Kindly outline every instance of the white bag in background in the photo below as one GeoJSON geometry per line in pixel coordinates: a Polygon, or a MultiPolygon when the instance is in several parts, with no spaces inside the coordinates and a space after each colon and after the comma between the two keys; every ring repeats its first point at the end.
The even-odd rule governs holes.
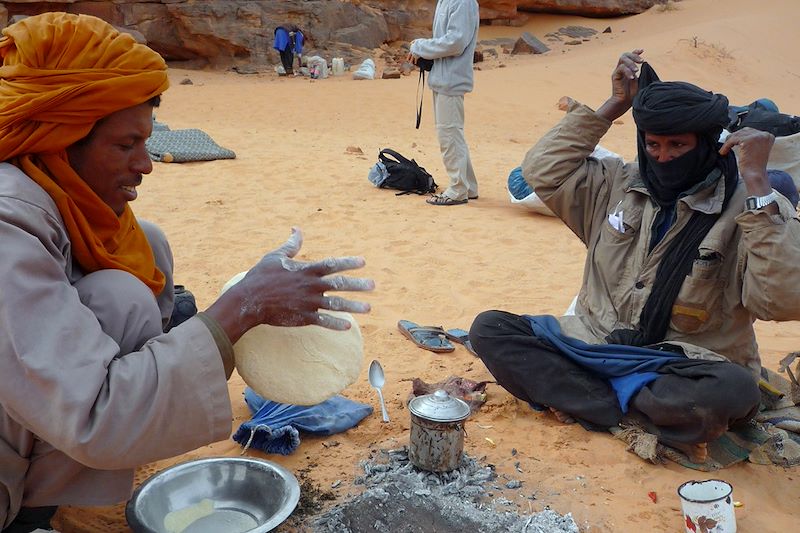
{"type": "Polygon", "coordinates": [[[319,56],[312,56],[307,58],[307,66],[309,70],[311,76],[319,79],[323,79],[328,77],[328,68],[327,63],[325,59],[319,56]]]}
{"type": "Polygon", "coordinates": [[[376,69],[375,64],[373,60],[368,58],[362,62],[358,69],[353,73],[353,79],[359,80],[364,79],[370,80],[374,79],[376,69]]]}
{"type": "MultiPolygon", "coordinates": [[[[528,209],[538,214],[549,216],[556,216],[544,203],[537,195],[535,191],[521,198],[516,198],[507,186],[507,191],[512,204],[528,209]]],[[[622,160],[623,159],[620,155],[601,146],[597,145],[590,156],[596,159],[602,159],[612,157],[622,160]]]]}

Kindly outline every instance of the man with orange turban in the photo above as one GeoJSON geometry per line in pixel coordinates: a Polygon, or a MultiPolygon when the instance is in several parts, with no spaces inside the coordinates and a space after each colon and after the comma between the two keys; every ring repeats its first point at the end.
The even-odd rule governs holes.
{"type": "Polygon", "coordinates": [[[351,324],[323,311],[368,312],[368,304],[325,294],[330,291],[371,290],[373,281],[343,276],[339,272],[364,266],[363,258],[349,257],[306,263],[294,260],[303,240],[297,228],[283,246],[267,254],[244,278],[203,312],[164,333],[173,306],[172,257],[166,238],[156,226],[137,220],[129,206],[144,175],[153,169],[144,143],[152,131],[152,110],[168,86],[167,66],[159,55],[96,17],[47,12],[4,28],[0,41],[0,227],[0,466],[0,531],[26,532],[47,526],[58,505],[106,505],[128,499],[136,466],[182,453],[230,436],[232,416],[226,381],[233,369],[232,344],[255,325],[298,326],[312,324],[343,331],[351,324]]]}

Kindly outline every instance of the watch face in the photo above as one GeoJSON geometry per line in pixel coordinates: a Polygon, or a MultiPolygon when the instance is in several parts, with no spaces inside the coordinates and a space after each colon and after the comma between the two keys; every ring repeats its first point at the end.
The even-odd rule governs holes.
{"type": "Polygon", "coordinates": [[[759,209],[768,205],[776,200],[776,196],[774,191],[762,197],[753,196],[747,197],[745,201],[745,205],[748,210],[759,209]]]}

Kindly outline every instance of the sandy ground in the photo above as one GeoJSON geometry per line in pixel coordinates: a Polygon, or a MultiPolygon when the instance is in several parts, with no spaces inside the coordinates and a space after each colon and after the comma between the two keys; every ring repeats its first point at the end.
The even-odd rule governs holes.
{"type": "MultiPolygon", "coordinates": [[[[538,216],[510,205],[505,187],[508,172],[520,163],[527,149],[562,116],[555,103],[565,94],[596,107],[609,95],[611,71],[620,53],[640,46],[663,80],[683,79],[728,95],[732,103],[743,104],[768,96],[786,112],[799,113],[800,39],[795,23],[800,10],[796,0],[686,0],[667,10],[653,9],[639,16],[609,20],[534,15],[525,28],[481,27],[480,40],[517,36],[525,29],[540,37],[570,24],[613,30],[574,46],[555,43],[547,55],[505,56],[482,64],[475,77],[475,91],[466,98],[467,136],[480,186],[480,199],[462,207],[428,207],[421,196],[400,196],[372,187],[366,176],[380,149],[388,146],[416,159],[446,185],[427,92],[422,128],[414,130],[416,76],[393,80],[355,81],[348,76],[315,81],[301,78],[279,78],[271,72],[251,75],[175,70],[157,118],[172,128],[201,128],[222,145],[236,151],[236,160],[186,164],[158,164],[142,186],[134,208],[138,216],[158,222],[170,238],[176,259],[176,280],[195,293],[200,309],[213,302],[224,282],[282,243],[294,224],[305,230],[304,259],[316,259],[331,255],[364,255],[368,264],[361,274],[375,278],[378,290],[368,295],[374,311],[360,318],[366,352],[362,376],[343,395],[378,407],[376,395],[367,382],[367,363],[376,358],[384,365],[391,423],[381,423],[379,412],[348,432],[328,438],[303,437],[300,449],[289,457],[268,456],[297,473],[303,469],[322,489],[343,481],[334,491],[340,499],[358,490],[351,483],[370,450],[396,447],[408,442],[410,419],[404,404],[415,376],[433,383],[454,374],[480,380],[491,378],[481,363],[462,347],[442,355],[418,349],[397,331],[398,318],[429,325],[468,328],[475,314],[492,307],[521,312],[562,314],[580,283],[585,252],[581,243],[556,219],[538,216]],[[364,155],[349,153],[347,147],[360,147],[364,155]]],[[[794,531],[800,494],[800,471],[744,463],[711,475],[670,464],[658,467],[642,461],[609,435],[590,433],[531,410],[496,385],[488,385],[489,402],[467,423],[466,451],[524,483],[518,497],[521,513],[550,507],[561,513],[572,512],[583,531],[682,531],[676,487],[688,479],[722,478],[733,484],[740,531],[794,531]]],[[[59,514],[62,531],[126,531],[122,506],[97,509],[75,509],[59,514]]],[[[800,347],[798,323],[756,323],[764,364],[774,370],[780,357],[800,347]]],[[[629,159],[635,155],[634,126],[628,113],[607,135],[602,144],[629,159]]],[[[239,454],[239,445],[228,440],[140,469],[139,479],[173,463],[201,456],[239,454]]],[[[250,416],[241,396],[245,384],[234,374],[229,387],[234,409],[233,431],[250,416]]]]}

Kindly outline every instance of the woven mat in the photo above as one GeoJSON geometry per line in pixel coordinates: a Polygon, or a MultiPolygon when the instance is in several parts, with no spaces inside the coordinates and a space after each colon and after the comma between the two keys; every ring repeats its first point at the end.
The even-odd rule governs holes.
{"type": "Polygon", "coordinates": [[[761,409],[755,419],[743,427],[728,431],[718,439],[708,444],[708,460],[703,463],[694,463],[682,452],[656,442],[655,437],[637,428],[611,428],[610,431],[618,438],[628,443],[628,449],[643,458],[652,462],[662,462],[668,459],[691,469],[708,472],[722,469],[744,461],[748,461],[755,464],[773,464],[785,467],[800,465],[800,407],[794,403],[799,401],[797,391],[793,391],[791,383],[777,373],[764,369],[764,380],[778,392],[768,392],[762,388],[762,404],[761,409]]]}
{"type": "Polygon", "coordinates": [[[151,136],[146,142],[146,147],[152,160],[166,162],[176,162],[207,161],[221,159],[232,159],[236,157],[233,151],[220,146],[206,133],[198,129],[183,129],[179,130],[159,129],[154,129],[151,136]]]}

